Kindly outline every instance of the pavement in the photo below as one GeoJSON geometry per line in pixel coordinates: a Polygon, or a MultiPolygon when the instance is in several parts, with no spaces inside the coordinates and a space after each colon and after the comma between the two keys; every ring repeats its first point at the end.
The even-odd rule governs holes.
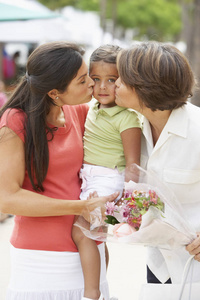
{"type": "MultiPolygon", "coordinates": [[[[146,251],[145,247],[137,245],[119,244],[107,242],[110,257],[109,261],[109,265],[107,273],[107,277],[109,284],[110,292],[110,296],[119,300],[139,300],[139,295],[140,289],[142,284],[145,283],[146,269],[145,261],[146,251]]],[[[9,281],[10,271],[9,240],[13,226],[13,217],[5,220],[0,225],[0,300],[5,300],[6,287],[7,287],[9,281]]]]}

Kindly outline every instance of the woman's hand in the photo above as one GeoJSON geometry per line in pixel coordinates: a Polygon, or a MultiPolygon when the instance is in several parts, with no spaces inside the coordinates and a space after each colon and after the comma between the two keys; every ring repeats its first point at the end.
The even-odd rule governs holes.
{"type": "Polygon", "coordinates": [[[189,255],[194,255],[194,259],[200,262],[200,232],[198,232],[197,235],[197,237],[193,242],[186,246],[186,250],[191,254],[189,255]]]}
{"type": "Polygon", "coordinates": [[[95,192],[91,194],[90,195],[87,200],[82,200],[84,201],[83,206],[84,207],[82,212],[81,214],[86,220],[90,222],[91,220],[91,214],[89,214],[97,208],[99,208],[99,213],[100,213],[102,218],[105,218],[105,210],[106,210],[105,206],[106,202],[111,202],[115,200],[119,195],[119,192],[116,192],[108,196],[100,197],[97,196],[96,192],[95,192]]]}

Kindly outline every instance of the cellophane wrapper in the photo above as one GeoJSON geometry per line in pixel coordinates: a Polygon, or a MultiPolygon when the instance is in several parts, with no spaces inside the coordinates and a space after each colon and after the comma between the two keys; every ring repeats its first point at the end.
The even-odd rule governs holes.
{"type": "MultiPolygon", "coordinates": [[[[81,216],[79,217],[74,225],[79,227],[88,238],[98,241],[107,242],[112,242],[133,244],[137,244],[156,247],[164,249],[173,249],[181,247],[190,243],[194,239],[196,238],[196,234],[194,230],[187,221],[187,219],[181,205],[176,198],[173,192],[163,183],[159,179],[154,173],[143,169],[135,164],[132,164],[126,171],[126,180],[124,184],[124,195],[129,194],[134,191],[141,191],[145,193],[152,191],[157,195],[164,205],[162,211],[155,206],[150,206],[145,214],[142,215],[141,223],[138,229],[136,231],[131,225],[124,222],[123,217],[120,213],[116,212],[115,216],[120,224],[122,225],[121,230],[115,231],[116,226],[105,222],[105,216],[102,216],[100,207],[90,213],[90,222],[88,222],[81,216]]],[[[119,211],[123,204],[123,199],[119,205],[119,211]]]]}

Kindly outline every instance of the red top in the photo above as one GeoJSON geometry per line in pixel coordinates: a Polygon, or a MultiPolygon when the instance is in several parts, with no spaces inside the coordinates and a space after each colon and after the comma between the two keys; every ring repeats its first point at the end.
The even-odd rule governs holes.
{"type": "MultiPolygon", "coordinates": [[[[79,199],[80,189],[80,184],[79,173],[83,160],[83,144],[82,140],[84,131],[84,124],[88,109],[88,105],[78,105],[74,106],[63,106],[66,122],[64,127],[59,127],[54,136],[53,140],[49,142],[49,166],[46,178],[43,184],[45,191],[40,193],[41,194],[54,198],[67,200],[66,199],[74,200],[79,199]]],[[[12,245],[17,248],[28,249],[58,251],[70,251],[77,252],[77,249],[71,238],[71,232],[74,216],[68,214],[67,216],[45,217],[33,217],[15,216],[15,223],[13,232],[11,238],[12,245]]],[[[24,114],[16,109],[8,109],[3,115],[0,122],[0,128],[6,126],[12,129],[24,142],[24,114]]],[[[26,171],[23,188],[27,190],[33,191],[27,172],[26,171]]]]}

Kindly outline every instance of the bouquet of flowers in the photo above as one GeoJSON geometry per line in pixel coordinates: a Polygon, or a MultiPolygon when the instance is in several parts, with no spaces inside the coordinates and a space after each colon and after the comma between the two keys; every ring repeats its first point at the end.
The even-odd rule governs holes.
{"type": "MultiPolygon", "coordinates": [[[[161,248],[161,252],[167,252],[166,250],[176,250],[190,243],[196,236],[195,231],[188,222],[182,207],[171,190],[157,178],[153,172],[143,170],[140,166],[133,164],[128,171],[128,176],[124,177],[132,180],[124,183],[124,196],[118,203],[110,202],[106,204],[106,209],[105,216],[101,214],[101,210],[97,208],[90,214],[91,218],[90,222],[86,222],[81,216],[77,221],[75,225],[80,227],[84,234],[89,238],[100,241],[123,242],[121,243],[136,244],[161,248]]],[[[163,285],[156,284],[152,285],[149,291],[149,285],[147,291],[144,294],[145,300],[151,298],[151,289],[153,297],[165,294],[166,299],[181,299],[193,257],[194,256],[190,256],[184,267],[181,285],[177,284],[163,285]]],[[[191,290],[192,278],[191,276],[189,287],[187,284],[187,289],[191,296],[191,290]]],[[[186,299],[191,299],[186,290],[186,299]]],[[[183,263],[180,256],[179,264],[183,263]]],[[[157,261],[155,261],[160,263],[159,256],[157,261]]]]}
{"type": "Polygon", "coordinates": [[[113,202],[108,202],[106,205],[106,217],[105,221],[106,223],[114,225],[113,230],[113,234],[118,237],[122,236],[127,232],[133,232],[138,231],[140,227],[142,222],[142,216],[148,211],[151,206],[161,211],[165,210],[164,209],[164,204],[154,190],[149,190],[146,192],[140,190],[136,190],[130,191],[130,190],[125,192],[122,204],[118,205],[113,202]]]}
{"type": "Polygon", "coordinates": [[[86,222],[81,216],[77,221],[75,225],[81,228],[84,234],[89,238],[100,241],[105,241],[120,242],[132,244],[140,244],[157,247],[165,249],[174,249],[190,243],[197,235],[187,222],[181,206],[172,192],[157,178],[155,174],[146,171],[137,165],[133,164],[129,170],[129,177],[134,179],[124,183],[124,196],[118,203],[110,202],[106,204],[106,219],[101,213],[100,209],[95,209],[91,214],[91,219],[90,223],[86,222]]]}

